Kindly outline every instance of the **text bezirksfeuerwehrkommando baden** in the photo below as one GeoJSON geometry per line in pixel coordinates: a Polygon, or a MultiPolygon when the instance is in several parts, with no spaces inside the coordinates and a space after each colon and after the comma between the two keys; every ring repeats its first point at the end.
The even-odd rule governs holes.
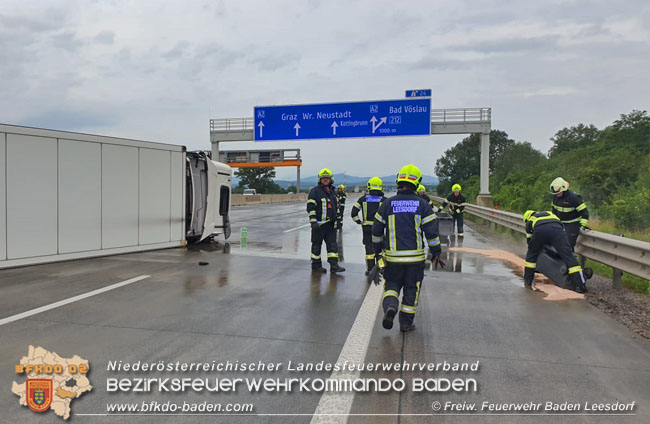
{"type": "Polygon", "coordinates": [[[473,378],[417,377],[409,379],[384,374],[377,378],[370,376],[360,377],[360,373],[400,373],[404,371],[426,372],[477,372],[479,368],[479,361],[473,363],[431,362],[356,363],[347,361],[334,363],[324,362],[297,363],[290,361],[282,363],[226,361],[190,362],[155,362],[139,361],[133,362],[109,361],[107,372],[132,374],[127,377],[108,378],[106,382],[107,392],[130,392],[134,393],[163,392],[236,392],[243,389],[253,392],[381,392],[394,391],[399,392],[410,389],[414,392],[478,392],[478,382],[473,378]],[[317,372],[332,373],[331,377],[264,378],[245,376],[231,378],[227,376],[213,377],[180,377],[174,374],[181,373],[222,373],[235,374],[256,373],[294,372],[298,373],[317,372]],[[140,376],[147,373],[157,373],[172,374],[171,376],[140,376]]]}

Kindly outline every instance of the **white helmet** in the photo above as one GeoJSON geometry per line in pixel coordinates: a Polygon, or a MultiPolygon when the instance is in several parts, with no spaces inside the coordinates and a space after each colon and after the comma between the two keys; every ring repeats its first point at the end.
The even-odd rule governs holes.
{"type": "Polygon", "coordinates": [[[554,179],[550,186],[550,193],[553,194],[557,194],[561,192],[567,191],[569,187],[569,183],[561,177],[557,177],[559,178],[554,179]]]}

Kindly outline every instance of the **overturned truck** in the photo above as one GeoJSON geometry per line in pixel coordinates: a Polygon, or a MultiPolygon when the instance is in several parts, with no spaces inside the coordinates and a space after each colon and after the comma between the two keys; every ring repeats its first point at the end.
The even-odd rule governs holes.
{"type": "Polygon", "coordinates": [[[97,135],[0,124],[0,268],[183,246],[190,242],[198,242],[222,235],[227,238],[230,233],[229,217],[232,170],[227,165],[212,161],[208,152],[187,152],[185,146],[97,135]]]}

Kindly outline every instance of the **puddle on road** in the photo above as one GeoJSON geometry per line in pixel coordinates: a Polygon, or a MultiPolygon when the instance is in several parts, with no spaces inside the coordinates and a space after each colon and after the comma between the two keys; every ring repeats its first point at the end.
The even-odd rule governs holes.
{"type": "MultiPolygon", "coordinates": [[[[497,259],[502,261],[517,275],[523,278],[524,260],[515,254],[504,250],[467,248],[463,247],[450,247],[448,251],[459,252],[463,252],[482,255],[493,259],[497,259]]],[[[535,282],[538,290],[546,294],[545,300],[551,301],[573,299],[585,299],[584,295],[570,290],[564,289],[556,285],[549,279],[541,274],[535,273],[535,282]]]]}

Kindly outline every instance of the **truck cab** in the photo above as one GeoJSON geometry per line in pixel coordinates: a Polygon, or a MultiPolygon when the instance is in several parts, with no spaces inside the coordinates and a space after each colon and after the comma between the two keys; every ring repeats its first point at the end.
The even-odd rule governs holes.
{"type": "Polygon", "coordinates": [[[186,152],[186,238],[189,243],[199,242],[223,234],[225,239],[229,238],[231,231],[229,216],[231,205],[232,168],[225,164],[211,160],[209,152],[186,152]]]}

